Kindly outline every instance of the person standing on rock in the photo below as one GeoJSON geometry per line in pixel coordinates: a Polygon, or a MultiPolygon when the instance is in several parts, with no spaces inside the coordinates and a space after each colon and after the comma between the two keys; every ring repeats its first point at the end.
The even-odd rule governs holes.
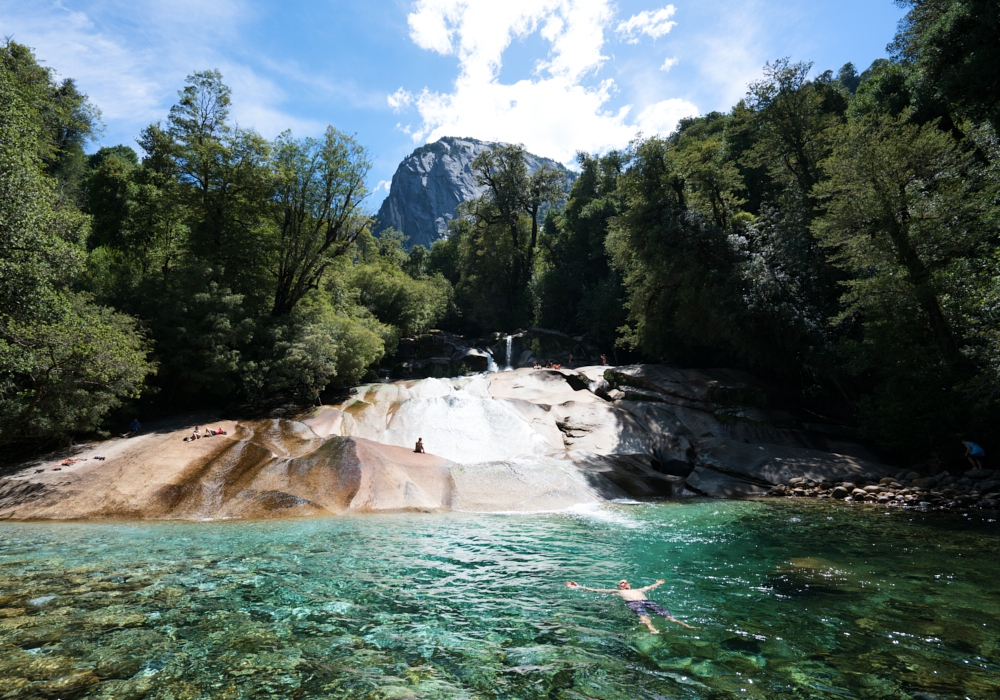
{"type": "Polygon", "coordinates": [[[424,444],[423,446],[422,438],[418,438],[415,447],[414,452],[416,453],[425,454],[424,444]]]}
{"type": "Polygon", "coordinates": [[[662,579],[658,580],[653,584],[639,589],[632,589],[629,582],[623,579],[617,583],[617,589],[595,589],[580,585],[573,581],[566,582],[567,587],[585,590],[598,593],[615,594],[625,600],[627,607],[638,616],[640,621],[647,627],[651,634],[657,634],[661,633],[653,626],[649,613],[653,613],[688,629],[697,629],[673,617],[670,612],[654,602],[647,599],[645,592],[652,590],[666,582],[662,579]]]}
{"type": "Polygon", "coordinates": [[[983,448],[976,443],[968,440],[963,440],[962,442],[966,449],[965,455],[973,468],[982,469],[983,465],[982,460],[985,458],[986,454],[983,448]]]}

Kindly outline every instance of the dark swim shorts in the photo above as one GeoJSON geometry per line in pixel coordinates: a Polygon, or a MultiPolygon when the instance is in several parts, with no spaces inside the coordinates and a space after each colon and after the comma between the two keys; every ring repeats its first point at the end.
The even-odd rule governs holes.
{"type": "Polygon", "coordinates": [[[637,601],[626,601],[627,607],[636,614],[640,616],[654,614],[667,618],[671,617],[670,612],[651,600],[639,600],[637,601]]]}

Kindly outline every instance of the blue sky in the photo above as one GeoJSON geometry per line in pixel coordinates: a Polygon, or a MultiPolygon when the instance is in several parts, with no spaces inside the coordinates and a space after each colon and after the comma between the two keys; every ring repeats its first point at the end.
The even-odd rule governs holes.
{"type": "Polygon", "coordinates": [[[65,77],[72,77],[102,110],[106,129],[98,145],[133,144],[141,127],[164,118],[187,74],[205,68],[219,68],[234,92],[233,114],[240,124],[272,137],[289,128],[298,136],[317,135],[329,124],[357,136],[373,157],[371,208],[377,210],[397,163],[417,146],[446,134],[522,143],[535,153],[571,163],[575,151],[601,151],[625,145],[636,133],[667,133],[681,116],[729,109],[760,74],[764,62],[781,57],[814,61],[816,72],[854,62],[859,71],[884,54],[903,12],[890,0],[673,0],[669,4],[650,0],[345,0],[286,2],[255,0],[0,0],[0,34],[35,48],[38,57],[65,77]]]}

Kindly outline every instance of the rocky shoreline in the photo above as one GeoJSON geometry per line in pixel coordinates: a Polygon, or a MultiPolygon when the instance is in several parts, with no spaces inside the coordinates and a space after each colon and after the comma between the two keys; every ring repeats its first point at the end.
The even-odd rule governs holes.
{"type": "Polygon", "coordinates": [[[784,484],[778,484],[766,493],[770,497],[832,499],[848,503],[942,511],[965,510],[971,508],[987,510],[1000,510],[1000,471],[985,469],[971,469],[958,478],[947,471],[931,476],[912,471],[898,473],[893,477],[878,478],[871,474],[856,476],[847,481],[819,481],[802,477],[793,478],[784,484]]]}

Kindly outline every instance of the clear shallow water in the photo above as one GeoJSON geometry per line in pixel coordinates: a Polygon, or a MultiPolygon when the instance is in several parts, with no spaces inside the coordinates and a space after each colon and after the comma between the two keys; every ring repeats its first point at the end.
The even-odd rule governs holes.
{"type": "Polygon", "coordinates": [[[1000,698],[1000,531],[995,524],[893,511],[829,507],[825,504],[709,502],[612,507],[569,515],[408,515],[249,523],[101,525],[91,524],[0,524],[0,698],[615,698],[1000,698]],[[568,578],[593,587],[610,587],[622,576],[642,586],[662,576],[668,582],[650,596],[699,629],[692,632],[658,619],[663,635],[650,636],[618,598],[566,589],[568,578]]]}

